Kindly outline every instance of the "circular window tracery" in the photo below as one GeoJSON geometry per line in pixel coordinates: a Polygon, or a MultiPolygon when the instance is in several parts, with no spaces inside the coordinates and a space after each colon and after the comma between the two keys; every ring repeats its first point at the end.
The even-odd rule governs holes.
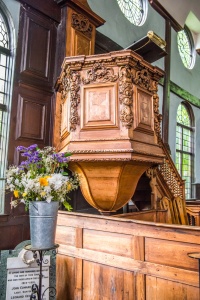
{"type": "Polygon", "coordinates": [[[186,68],[191,69],[194,67],[195,61],[195,56],[194,45],[192,37],[190,33],[187,29],[182,29],[184,30],[179,31],[177,35],[177,39],[178,49],[181,59],[183,63],[186,68]]]}
{"type": "Polygon", "coordinates": [[[146,20],[147,12],[147,1],[145,0],[117,0],[117,2],[121,10],[127,19],[133,24],[137,26],[139,26],[143,25],[146,20]]]}

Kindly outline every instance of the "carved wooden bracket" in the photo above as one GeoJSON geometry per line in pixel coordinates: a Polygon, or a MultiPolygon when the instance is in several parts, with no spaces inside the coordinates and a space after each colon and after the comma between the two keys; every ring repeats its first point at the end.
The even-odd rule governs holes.
{"type": "Polygon", "coordinates": [[[75,29],[79,31],[90,38],[91,38],[93,29],[93,27],[87,18],[83,15],[75,13],[72,13],[72,15],[71,26],[75,29]]]}
{"type": "MultiPolygon", "coordinates": [[[[62,84],[61,101],[65,101],[68,96],[69,98],[69,92],[70,94],[70,118],[69,123],[70,121],[70,131],[74,131],[79,123],[80,119],[78,115],[78,105],[80,102],[80,93],[79,95],[80,87],[80,73],[77,71],[69,71],[69,69],[67,69],[65,73],[65,75],[62,80],[62,84]]],[[[62,109],[61,112],[62,114],[62,109]]]]}
{"type": "Polygon", "coordinates": [[[132,110],[133,100],[133,88],[132,79],[131,68],[128,66],[124,66],[120,68],[119,73],[119,100],[121,105],[122,103],[122,108],[120,114],[120,119],[122,123],[126,128],[130,128],[132,126],[133,120],[133,114],[132,110]]]}

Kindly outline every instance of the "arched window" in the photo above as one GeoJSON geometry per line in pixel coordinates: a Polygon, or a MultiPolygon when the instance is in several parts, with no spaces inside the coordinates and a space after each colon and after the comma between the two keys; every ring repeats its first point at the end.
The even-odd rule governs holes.
{"type": "Polygon", "coordinates": [[[147,0],[117,0],[117,2],[121,10],[127,19],[133,24],[137,26],[139,26],[143,25],[146,20],[147,14],[147,9],[148,7],[147,0]]]}
{"type": "Polygon", "coordinates": [[[192,112],[186,104],[182,103],[178,106],[177,115],[176,138],[176,166],[181,176],[185,181],[185,191],[186,199],[189,199],[193,197],[193,190],[192,185],[194,177],[194,137],[192,125],[193,125],[193,119],[192,112]]]}
{"type": "Polygon", "coordinates": [[[4,202],[5,196],[4,192],[5,188],[5,173],[7,166],[8,138],[9,134],[10,113],[12,90],[13,74],[14,48],[14,34],[12,20],[6,8],[1,2],[0,4],[0,192],[0,214],[4,212],[4,202]]]}

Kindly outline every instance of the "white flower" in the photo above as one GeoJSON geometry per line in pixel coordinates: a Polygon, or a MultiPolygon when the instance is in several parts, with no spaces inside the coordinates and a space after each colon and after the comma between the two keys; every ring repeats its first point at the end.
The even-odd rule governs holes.
{"type": "Polygon", "coordinates": [[[65,177],[61,174],[52,174],[54,175],[50,178],[49,178],[48,182],[49,180],[50,185],[53,185],[55,190],[57,190],[62,187],[63,183],[63,177],[65,177]]]}
{"type": "Polygon", "coordinates": [[[46,200],[49,204],[51,202],[53,197],[52,196],[48,196],[46,199],[46,200]]]}
{"type": "Polygon", "coordinates": [[[14,183],[17,185],[19,185],[20,182],[18,178],[16,179],[15,179],[14,183]]]}

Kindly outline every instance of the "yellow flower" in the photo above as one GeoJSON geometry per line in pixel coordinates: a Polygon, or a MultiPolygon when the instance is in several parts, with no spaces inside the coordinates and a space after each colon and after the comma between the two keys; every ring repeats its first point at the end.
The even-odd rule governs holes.
{"type": "Polygon", "coordinates": [[[47,176],[39,178],[40,185],[43,186],[48,186],[48,180],[49,176],[47,176]]]}
{"type": "Polygon", "coordinates": [[[21,195],[24,197],[28,196],[27,195],[27,193],[25,192],[21,195]]]}
{"type": "Polygon", "coordinates": [[[70,191],[72,187],[71,184],[71,183],[68,182],[67,185],[67,191],[70,191]]]}
{"type": "Polygon", "coordinates": [[[46,192],[42,191],[40,194],[42,197],[46,195],[46,192]]]}
{"type": "Polygon", "coordinates": [[[17,198],[19,198],[19,191],[18,190],[14,190],[14,196],[17,198]]]}

